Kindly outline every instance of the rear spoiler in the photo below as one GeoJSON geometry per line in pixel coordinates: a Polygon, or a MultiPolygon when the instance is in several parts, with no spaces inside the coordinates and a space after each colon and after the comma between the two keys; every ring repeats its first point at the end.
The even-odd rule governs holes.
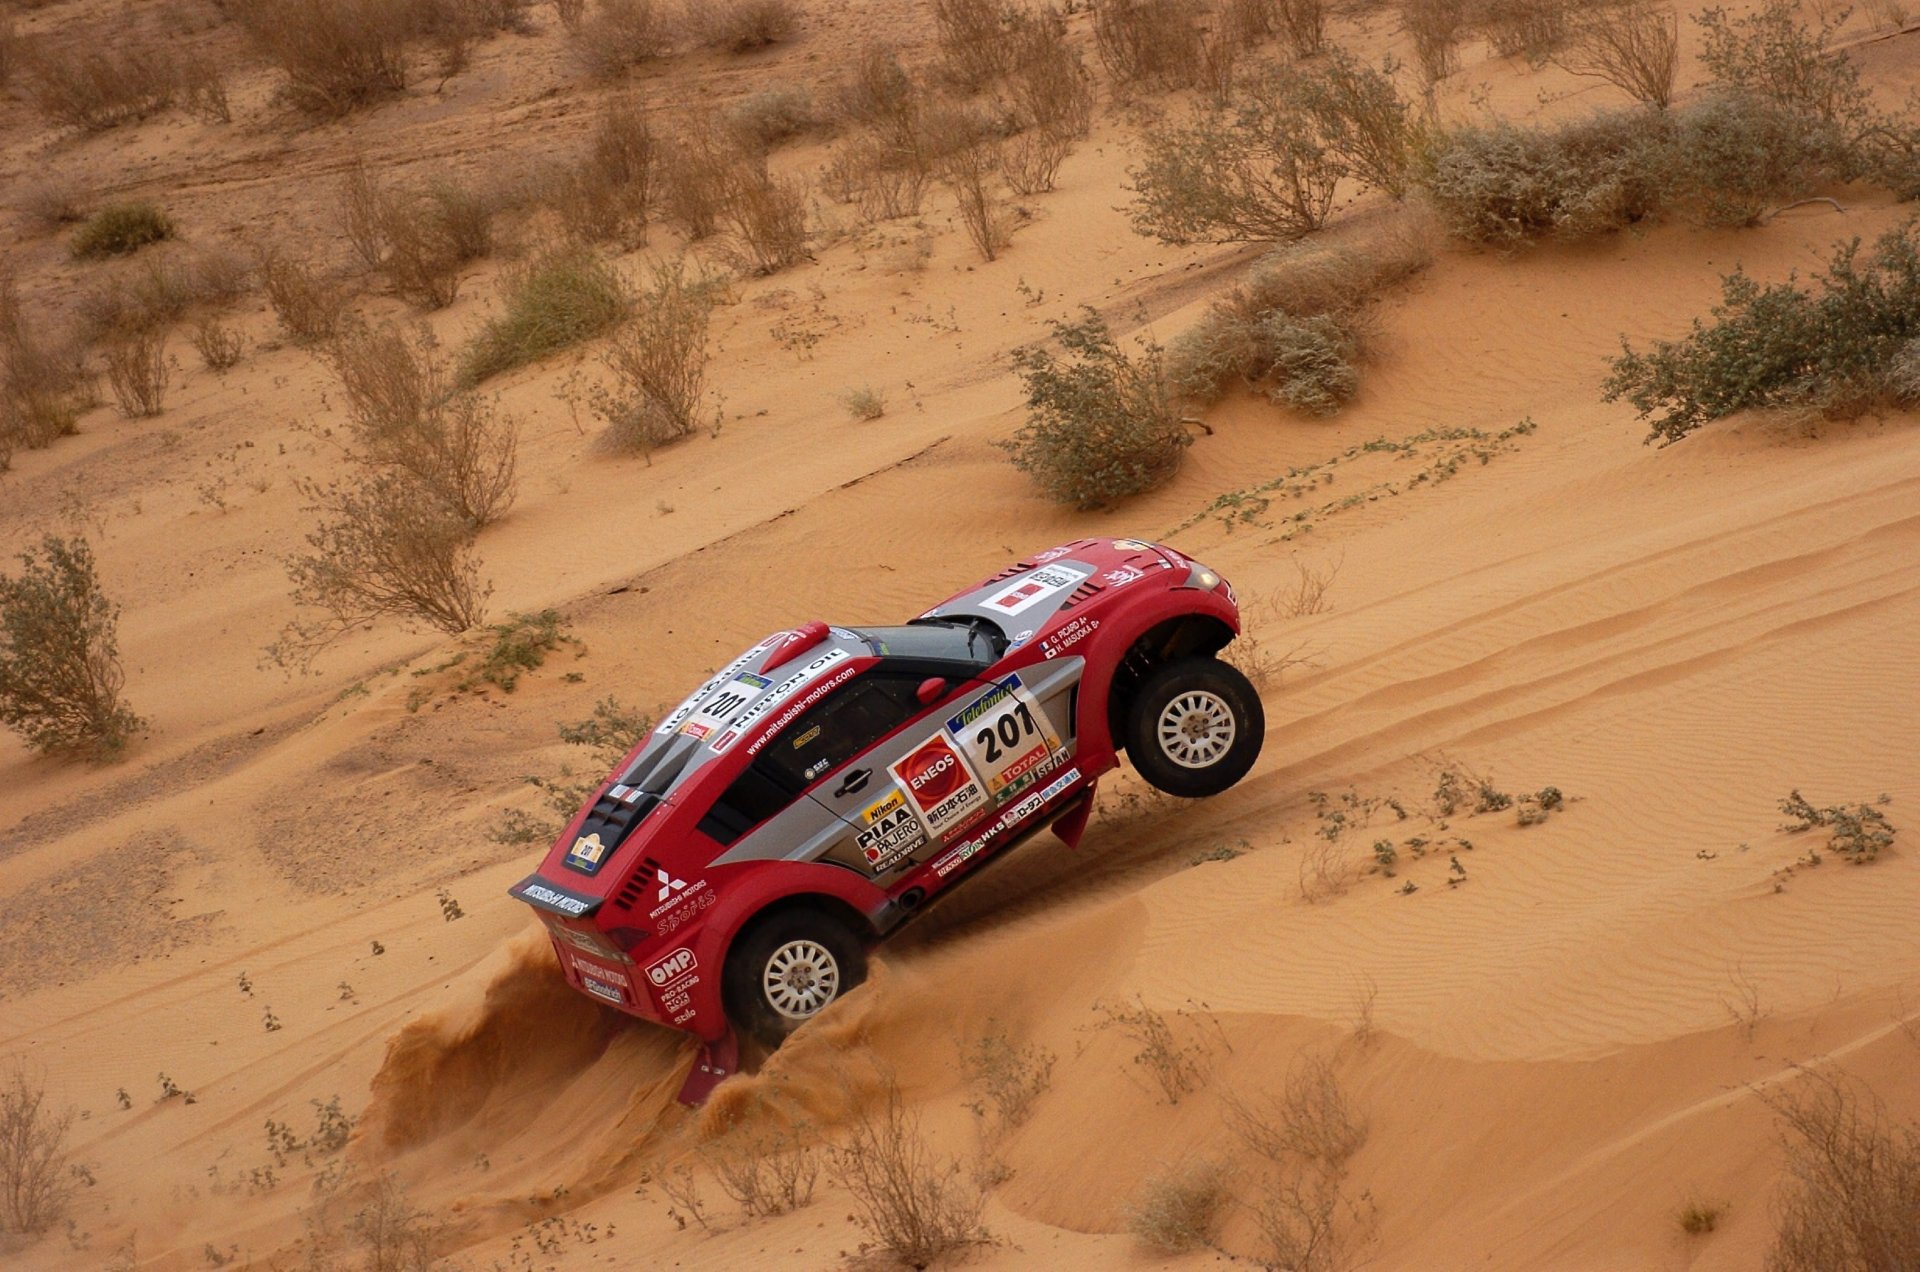
{"type": "Polygon", "coordinates": [[[509,895],[531,906],[566,918],[577,919],[591,917],[604,904],[604,898],[586,896],[552,883],[536,873],[510,888],[509,895]]]}

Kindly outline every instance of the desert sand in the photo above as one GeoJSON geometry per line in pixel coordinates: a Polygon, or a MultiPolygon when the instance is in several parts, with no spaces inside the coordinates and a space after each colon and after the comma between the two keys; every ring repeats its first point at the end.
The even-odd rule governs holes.
{"type": "MultiPolygon", "coordinates": [[[[1208,1267],[1261,1256],[1252,1213],[1229,1212],[1215,1249],[1164,1259],[1127,1232],[1128,1206],[1170,1165],[1215,1159],[1254,1179],[1229,1113],[1324,1062],[1367,1126],[1345,1176],[1353,1263],[1381,1269],[1749,1269],[1763,1262],[1784,1158],[1771,1098],[1806,1065],[1856,1077],[1906,1120],[1920,1114],[1920,831],[1869,865],[1803,864],[1821,837],[1781,833],[1777,802],[1795,787],[1819,804],[1878,799],[1898,827],[1920,808],[1920,423],[1909,413],[1835,423],[1739,415],[1664,449],[1598,387],[1618,343],[1682,335],[1736,264],[1765,281],[1816,268],[1836,239],[1894,228],[1911,210],[1860,187],[1738,231],[1670,224],[1508,255],[1442,243],[1433,266],[1383,300],[1358,399],[1331,419],[1304,419],[1241,390],[1216,405],[1173,482],[1096,514],[1049,505],[994,446],[1025,418],[1008,354],[1089,303],[1129,335],[1179,333],[1260,254],[1258,246],[1165,246],[1131,232],[1123,210],[1132,131],[1103,95],[1100,119],[991,264],[978,259],[940,191],[921,218],[869,227],[822,195],[813,263],[737,283],[712,332],[722,425],[646,458],[608,456],[566,394],[599,371],[592,344],[489,383],[522,428],[518,503],[478,539],[494,616],[556,607],[576,639],[511,691],[457,692],[443,663],[478,642],[384,623],[331,647],[304,676],[262,664],[262,650],[294,612],[282,563],[312,526],[292,481],[341,473],[339,389],[254,293],[235,312],[248,352],[231,372],[206,372],[177,335],[178,371],[161,416],[129,421],[105,405],[0,477],[0,551],[8,559],[49,531],[87,533],[117,603],[129,700],[151,727],[114,766],[59,762],[0,735],[0,1056],[22,1056],[75,1113],[68,1151],[89,1172],[61,1229],[4,1256],[16,1268],[304,1267],[319,1223],[342,1232],[369,1181],[391,1171],[453,1267],[831,1268],[863,1248],[846,1193],[824,1177],[810,1207],[748,1221],[716,1189],[703,1151],[736,1124],[792,1125],[831,1146],[893,1077],[940,1154],[998,1160],[974,1268],[1208,1267]],[[880,950],[871,981],[697,1111],[674,1104],[690,1042],[599,1009],[560,982],[539,926],[505,893],[545,848],[490,839],[506,810],[539,806],[524,778],[581,762],[554,732],[605,696],[657,710],[761,635],[814,618],[890,623],[1040,547],[1101,534],[1164,538],[1232,579],[1265,660],[1266,749],[1251,778],[1222,797],[1179,807],[1117,773],[1079,850],[1040,837],[880,950]],[[961,1055],[987,1035],[1055,1057],[1025,1124],[982,1140],[961,1055]],[[1220,499],[1370,441],[1534,423],[1496,446],[1434,441],[1334,462],[1329,483],[1244,521],[1207,512],[1220,499]],[[1108,1017],[1115,1006],[1163,1012],[1197,1075],[1170,1104],[1108,1017]],[[1432,804],[1448,768],[1517,795],[1556,786],[1567,802],[1539,825],[1432,804]],[[357,1125],[345,1151],[273,1153],[271,1122],[305,1137],[333,1100],[357,1125]],[[713,1231],[675,1221],[659,1182],[684,1166],[703,1184],[713,1231]],[[885,395],[881,419],[850,420],[842,395],[865,385],[885,395]],[[1331,580],[1318,612],[1292,613],[1303,571],[1331,580]],[[1718,1209],[1715,1231],[1690,1237],[1676,1217],[1695,1202],[1718,1209]],[[1372,843],[1435,842],[1380,873],[1372,843]],[[1361,823],[1329,839],[1328,809],[1361,823]]],[[[329,124],[299,127],[269,105],[272,73],[236,60],[229,126],[173,113],[90,137],[51,127],[15,98],[0,115],[0,204],[50,180],[164,202],[191,244],[294,237],[344,261],[333,183],[355,154],[396,175],[499,170],[582,136],[598,99],[544,5],[530,33],[485,41],[468,71],[329,124]]],[[[849,48],[882,35],[930,57],[931,20],[907,0],[812,0],[792,41],[754,55],[676,54],[631,80],[652,106],[833,82],[849,48]]],[[[1475,41],[1437,95],[1442,117],[1564,118],[1625,99],[1605,85],[1499,58],[1475,41]]],[[[9,226],[5,257],[36,313],[68,314],[101,268],[69,261],[63,239],[9,226]]],[[[430,325],[452,347],[496,307],[497,259],[476,265],[430,325]]],[[[1897,97],[1916,68],[1913,34],[1859,51],[1870,82],[1897,97]]],[[[108,8],[76,0],[22,12],[23,29],[53,32],[108,8]]],[[[1389,18],[1335,29],[1368,57],[1403,49],[1389,18]]],[[[190,38],[238,59],[212,7],[190,38]]],[[[828,145],[803,138],[776,166],[816,170],[828,145]]],[[[377,292],[356,302],[372,318],[411,316],[377,292]]],[[[662,227],[629,267],[682,246],[662,227]]],[[[1375,195],[1335,219],[1383,215],[1375,195]]]]}

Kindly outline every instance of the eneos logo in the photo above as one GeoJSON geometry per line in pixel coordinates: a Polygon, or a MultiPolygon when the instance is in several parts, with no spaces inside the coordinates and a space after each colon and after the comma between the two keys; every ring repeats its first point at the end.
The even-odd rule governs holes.
{"type": "Polygon", "coordinates": [[[916,801],[923,808],[935,803],[963,787],[971,779],[967,769],[944,737],[938,737],[911,754],[895,767],[895,772],[905,780],[916,801]]]}
{"type": "Polygon", "coordinates": [[[671,952],[648,966],[646,972],[649,981],[657,987],[662,987],[696,968],[697,964],[694,953],[688,948],[682,947],[671,952]]]}

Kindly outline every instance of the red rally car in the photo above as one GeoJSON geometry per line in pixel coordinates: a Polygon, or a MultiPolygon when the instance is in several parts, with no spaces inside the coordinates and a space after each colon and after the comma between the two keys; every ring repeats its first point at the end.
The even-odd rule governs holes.
{"type": "Polygon", "coordinates": [[[768,637],[716,673],[656,726],[569,824],[537,871],[510,890],[546,923],[568,980],[582,992],[638,1017],[691,1032],[705,1043],[680,1097],[697,1104],[739,1061],[735,1027],[771,1046],[864,979],[866,949],[1012,846],[1046,828],[1076,846],[1093,807],[1094,787],[1124,751],[1147,782],[1178,797],[1222,792],[1248,773],[1264,741],[1263,706],[1248,679],[1215,656],[1240,632],[1235,594],[1223,577],[1169,547],[1134,540],[1086,539],[1049,549],[957,594],[902,626],[842,627],[816,621],[768,637]]]}

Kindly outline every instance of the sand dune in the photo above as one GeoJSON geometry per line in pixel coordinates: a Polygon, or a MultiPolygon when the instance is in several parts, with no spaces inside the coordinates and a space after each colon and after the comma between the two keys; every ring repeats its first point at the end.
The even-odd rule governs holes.
{"type": "MultiPolygon", "coordinates": [[[[1823,804],[1888,798],[1896,826],[1920,800],[1920,433],[1910,412],[1839,424],[1736,416],[1665,449],[1599,387],[1618,343],[1681,335],[1736,264],[1766,281],[1817,267],[1833,240],[1897,227],[1911,210],[1863,188],[1735,232],[1670,224],[1507,256],[1445,244],[1431,267],[1384,299],[1358,399],[1331,420],[1306,420],[1239,391],[1215,407],[1175,481],[1114,510],[1082,514],[1044,503],[995,446],[1024,419],[1008,352],[1090,303],[1126,332],[1176,335],[1243,273],[1254,248],[1157,245],[1125,224],[1129,128],[1106,112],[992,264],[977,259],[940,194],[923,220],[859,232],[842,206],[805,267],[736,284],[713,329],[720,425],[645,460],[608,455],[564,397],[595,361],[565,354],[493,382],[522,425],[519,502],[478,540],[496,615],[557,606],[577,640],[509,692],[457,692],[448,658],[478,643],[382,625],[339,642],[303,676],[262,665],[262,649],[293,613],[281,561],[311,527],[293,481],[341,474],[339,388],[314,356],[282,341],[258,296],[241,303],[247,359],[222,377],[182,362],[164,415],[131,422],[104,408],[0,478],[0,551],[84,528],[116,602],[130,698],[153,727],[115,767],[56,763],[0,736],[0,1056],[20,1056],[74,1109],[75,1224],[5,1257],[30,1268],[296,1266],[349,1225],[387,1171],[440,1226],[438,1252],[463,1267],[828,1267],[866,1240],[830,1181],[810,1208],[747,1222],[718,1193],[705,1152],[762,1131],[837,1141],[895,1082],[941,1152],[999,1163],[973,1268],[1215,1266],[1213,1252],[1161,1258],[1127,1234],[1129,1206],[1170,1165],[1209,1159],[1258,1177],[1232,1120],[1323,1061],[1367,1126],[1341,1204],[1349,1256],[1376,1268],[1755,1268],[1765,1256],[1782,1158],[1772,1099],[1807,1065],[1850,1073],[1906,1119],[1920,1114],[1920,863],[1907,836],[1871,866],[1808,862],[1821,837],[1777,830],[1790,789],[1823,804]],[[524,778],[582,762],[554,733],[608,695],[654,709],[763,634],[813,618],[894,622],[1027,551],[1086,534],[1162,535],[1233,579],[1265,659],[1266,750],[1250,778],[1220,798],[1181,807],[1116,774],[1080,849],[1037,840],[883,947],[870,982],[694,1112],[673,1103],[692,1044],[602,1012],[560,981],[547,940],[505,892],[544,847],[490,839],[504,812],[538,805],[524,778]],[[989,1036],[1055,1057],[1029,1121],[981,1141],[962,1055],[989,1036]],[[1537,824],[1435,804],[1448,770],[1519,797],[1555,786],[1567,801],[1537,824]],[[1170,1103],[1114,1012],[1161,1013],[1195,1083],[1170,1103]],[[674,1220],[662,1182],[683,1165],[703,1181],[716,1232],[674,1220]],[[331,1100],[358,1127],[344,1151],[296,1143],[316,1135],[331,1100]],[[882,419],[850,421],[840,396],[865,385],[885,394],[882,419]],[[1291,613],[1303,569],[1331,579],[1322,610],[1291,613]],[[1690,1201],[1720,1208],[1715,1232],[1689,1238],[1675,1218],[1690,1201]],[[899,244],[926,235],[924,268],[900,266],[899,244]]],[[[58,169],[97,191],[162,198],[198,244],[290,234],[345,259],[330,190],[357,153],[404,174],[499,169],[580,142],[595,104],[544,8],[533,33],[481,44],[471,71],[340,123],[300,130],[272,120],[264,68],[236,72],[232,127],[171,116],[88,139],[59,135],[22,108],[0,120],[8,204],[58,169]]],[[[822,87],[845,50],[882,32],[926,56],[933,28],[917,5],[812,3],[795,42],[750,58],[681,54],[639,79],[656,108],[683,94],[722,103],[781,81],[822,87]]],[[[1591,82],[1490,57],[1477,43],[1439,96],[1442,113],[1569,117],[1615,99],[1591,82]]],[[[6,254],[31,304],[70,313],[92,273],[23,228],[6,254]]],[[[451,346],[491,313],[502,265],[484,262],[431,324],[451,346]]],[[[1912,73],[1911,34],[1856,52],[1883,95],[1912,73]]],[[[1367,56],[1406,50],[1388,18],[1338,27],[1367,56]]],[[[1263,1238],[1244,1206],[1220,1230],[1222,1251],[1253,1259],[1263,1238]]],[[[52,33],[100,7],[76,0],[19,19],[52,33]]],[[[778,162],[817,169],[826,146],[806,140],[778,162]]]]}

